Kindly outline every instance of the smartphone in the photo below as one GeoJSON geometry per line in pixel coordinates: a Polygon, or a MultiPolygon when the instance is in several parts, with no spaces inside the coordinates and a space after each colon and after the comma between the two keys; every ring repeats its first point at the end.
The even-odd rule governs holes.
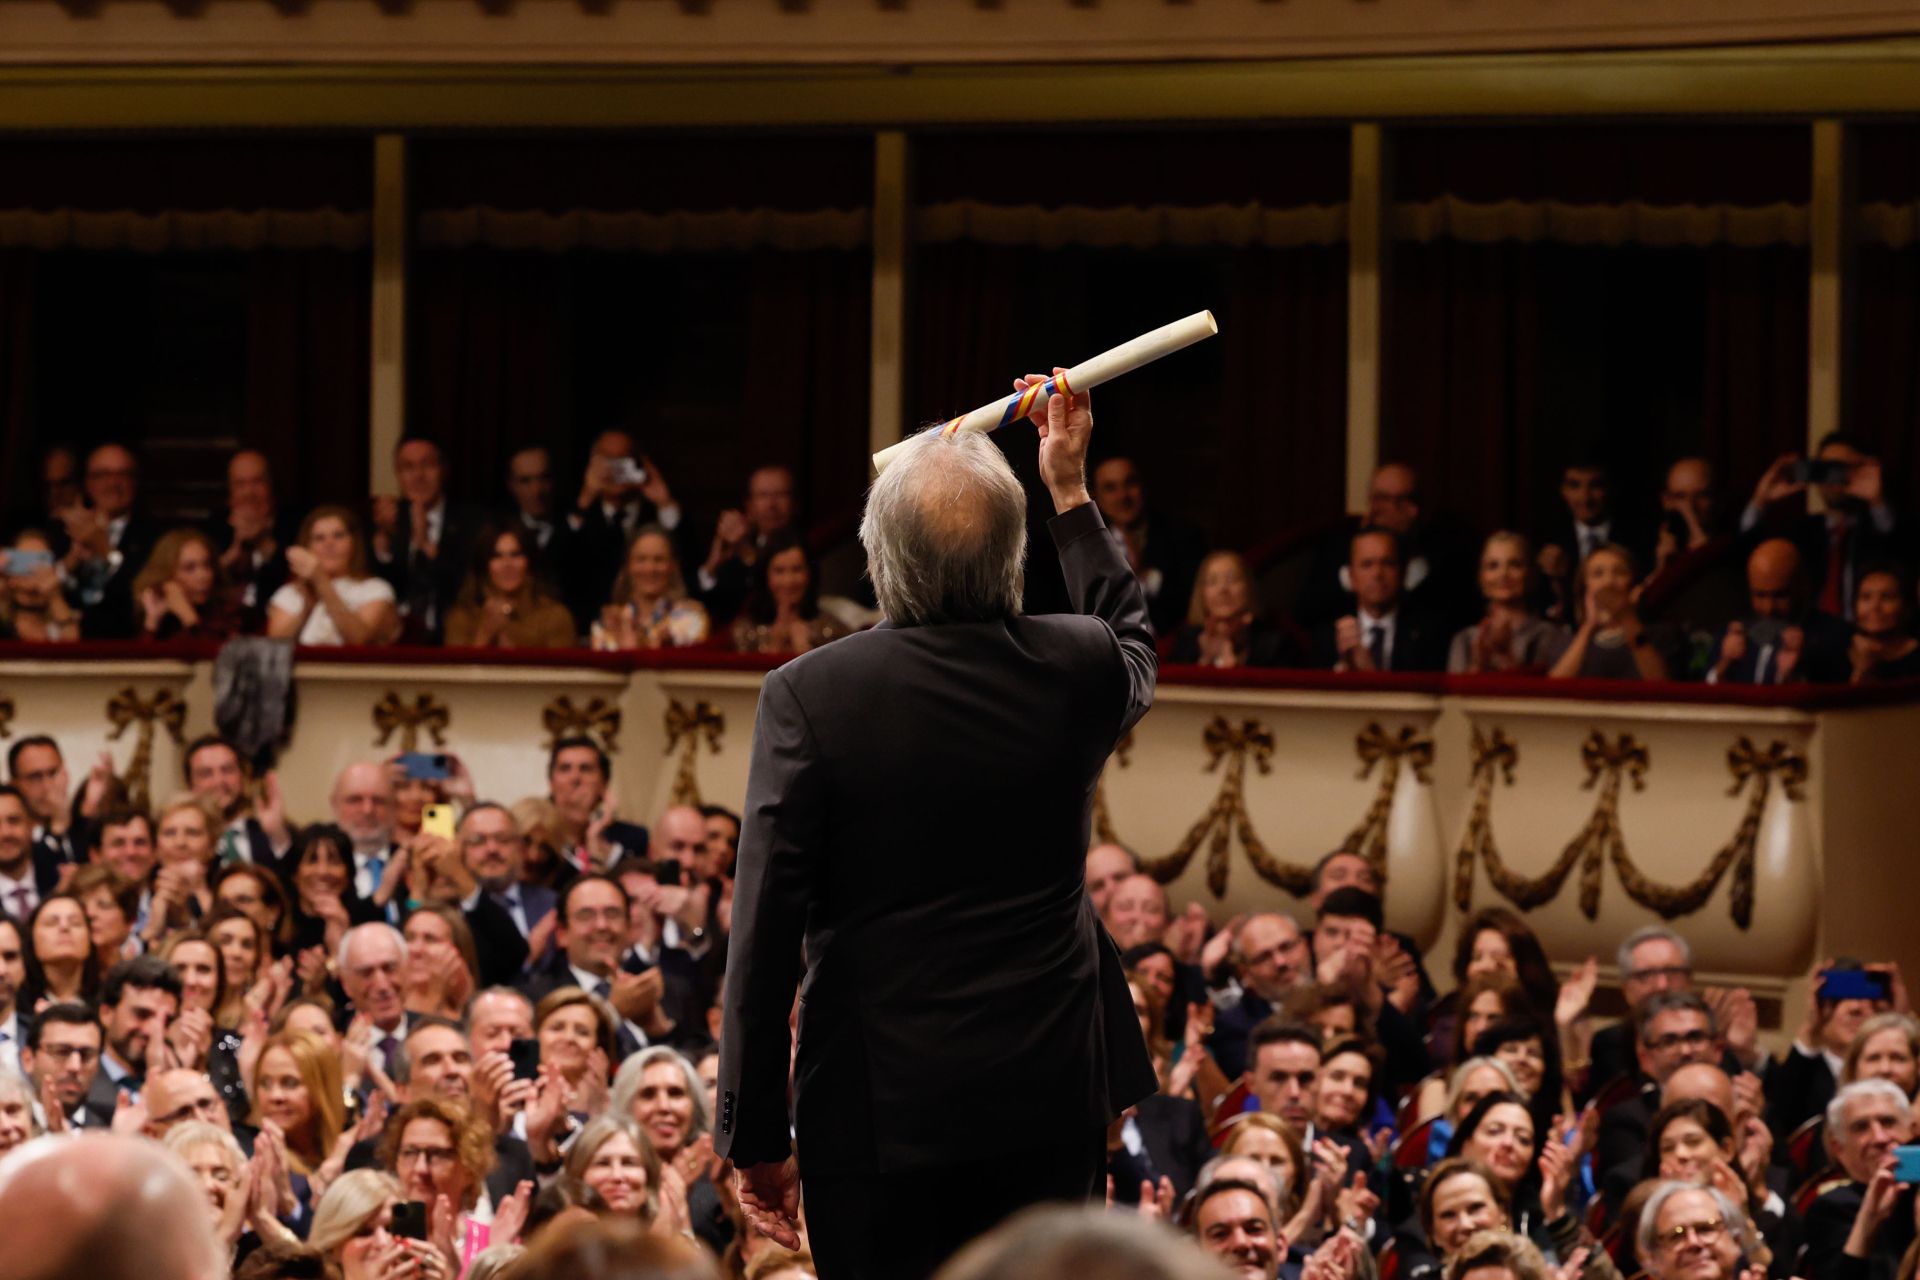
{"type": "Polygon", "coordinates": [[[404,752],[397,759],[409,779],[441,781],[451,777],[451,759],[450,755],[416,752],[404,752]]]}
{"type": "Polygon", "coordinates": [[[538,1078],[540,1062],[540,1045],[536,1038],[515,1038],[510,1042],[508,1054],[513,1070],[513,1078],[519,1080],[533,1080],[538,1078]]]}
{"type": "Polygon", "coordinates": [[[1893,1152],[1895,1159],[1894,1173],[1897,1182],[1904,1184],[1920,1184],[1920,1144],[1904,1144],[1896,1147],[1893,1152]]]}
{"type": "Polygon", "coordinates": [[[1888,1001],[1891,995],[1891,976],[1885,972],[1855,969],[1829,971],[1822,979],[1818,991],[1818,998],[1823,1001],[1858,999],[1874,1001],[1888,1001]]]}
{"type": "Polygon", "coordinates": [[[395,1237],[424,1241],[427,1237],[427,1205],[420,1201],[403,1201],[394,1204],[391,1211],[390,1233],[395,1237]]]}
{"type": "Polygon", "coordinates": [[[7,555],[7,572],[14,576],[25,576],[53,564],[53,556],[50,551],[38,550],[8,550],[7,555]]]}
{"type": "Polygon", "coordinates": [[[1850,466],[1846,462],[1835,459],[1815,459],[1798,461],[1793,465],[1792,476],[1794,483],[1818,485],[1846,483],[1850,475],[1850,466]]]}
{"type": "Polygon", "coordinates": [[[638,486],[646,484],[646,471],[631,457],[614,459],[609,469],[612,478],[615,482],[623,485],[638,486]]]}
{"type": "Polygon", "coordinates": [[[430,804],[423,808],[421,828],[422,833],[442,838],[451,841],[455,839],[456,831],[456,816],[454,806],[446,804],[430,804]]]}

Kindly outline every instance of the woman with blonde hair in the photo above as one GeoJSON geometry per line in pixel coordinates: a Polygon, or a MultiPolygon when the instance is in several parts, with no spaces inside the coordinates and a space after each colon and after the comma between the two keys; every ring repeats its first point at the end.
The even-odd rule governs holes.
{"type": "Polygon", "coordinates": [[[205,919],[215,904],[211,885],[217,837],[224,824],[211,798],[183,792],[168,798],[156,811],[153,826],[157,865],[146,935],[150,945],[171,930],[185,927],[197,919],[205,919]]]}
{"type": "Polygon", "coordinates": [[[577,643],[577,630],[572,615],[535,576],[533,551],[523,531],[510,524],[486,528],[476,540],[469,572],[452,607],[447,612],[445,638],[449,646],[540,648],[568,648],[577,643]]]}
{"type": "Polygon", "coordinates": [[[340,1269],[342,1280],[387,1280],[402,1275],[414,1280],[451,1280],[457,1270],[452,1259],[432,1243],[400,1237],[392,1232],[393,1207],[403,1198],[399,1182],[386,1172],[362,1168],[345,1173],[330,1186],[315,1207],[307,1244],[340,1269]],[[411,1266],[402,1260],[408,1253],[414,1255],[411,1266]]]}
{"type": "Polygon", "coordinates": [[[606,1204],[606,1218],[631,1217],[665,1235],[687,1231],[686,1188],[678,1173],[662,1162],[638,1122],[627,1115],[609,1112],[588,1122],[566,1155],[565,1174],[595,1191],[606,1204]]]}
{"type": "Polygon", "coordinates": [[[240,616],[220,599],[215,550],[206,535],[192,528],[179,528],[162,535],[132,583],[130,592],[142,611],[142,638],[161,640],[182,637],[223,640],[240,630],[240,616]]]}
{"type": "Polygon", "coordinates": [[[368,571],[367,551],[357,518],[346,507],[327,505],[314,509],[302,523],[297,540],[286,552],[291,580],[275,592],[269,603],[267,635],[280,638],[295,638],[302,645],[373,645],[393,643],[401,629],[393,587],[368,571]]]}
{"type": "Polygon", "coordinates": [[[1305,648],[1289,630],[1262,617],[1252,574],[1244,558],[1237,552],[1223,550],[1210,553],[1200,562],[1184,626],[1177,634],[1167,661],[1178,664],[1197,664],[1219,668],[1304,666],[1305,648]]]}
{"type": "Polygon", "coordinates": [[[1577,629],[1547,674],[1554,678],[1597,678],[1667,680],[1668,666],[1637,614],[1636,566],[1629,550],[1611,542],[1593,549],[1582,562],[1576,582],[1575,611],[1577,629]]]}
{"type": "Polygon", "coordinates": [[[1524,535],[1503,529],[1490,535],[1482,545],[1477,582],[1487,610],[1481,621],[1456,633],[1450,646],[1447,670],[1451,673],[1485,673],[1549,667],[1558,659],[1568,641],[1566,628],[1533,614],[1528,601],[1534,570],[1530,543],[1524,535]]]}
{"type": "Polygon", "coordinates": [[[670,534],[657,524],[641,527],[628,542],[621,570],[612,587],[610,600],[593,632],[595,649],[624,650],[686,647],[706,642],[711,630],[710,616],[699,602],[689,598],[670,534]]]}
{"type": "Polygon", "coordinates": [[[248,1092],[254,1106],[252,1122],[262,1127],[263,1135],[273,1134],[295,1179],[295,1195],[301,1195],[301,1181],[318,1171],[330,1155],[345,1125],[345,1101],[339,1054],[318,1036],[306,1031],[283,1029],[266,1040],[253,1067],[248,1092]]]}

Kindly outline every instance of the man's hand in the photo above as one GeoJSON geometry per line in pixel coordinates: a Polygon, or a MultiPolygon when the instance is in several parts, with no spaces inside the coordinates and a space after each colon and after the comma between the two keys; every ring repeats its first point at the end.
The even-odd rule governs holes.
{"type": "MultiPolygon", "coordinates": [[[[1028,414],[1040,433],[1039,466],[1041,477],[1054,501],[1056,513],[1061,514],[1092,501],[1086,486],[1086,460],[1093,424],[1090,393],[1082,391],[1069,396],[1051,395],[1028,414]]],[[[1014,380],[1015,392],[1024,391],[1031,385],[1047,381],[1046,375],[1030,374],[1014,380]]],[[[1054,376],[1066,371],[1055,366],[1054,376]]]]}
{"type": "Polygon", "coordinates": [[[660,968],[653,967],[640,974],[621,972],[616,974],[611,985],[610,1001],[625,1020],[644,1026],[657,1010],[664,991],[664,978],[660,968]]]}
{"type": "Polygon", "coordinates": [[[1757,483],[1752,499],[1752,505],[1762,511],[1774,504],[1803,491],[1806,487],[1805,481],[1795,479],[1793,474],[1794,466],[1802,460],[1798,453],[1788,453],[1777,457],[1757,483]]]}
{"type": "Polygon", "coordinates": [[[800,1188],[795,1158],[789,1156],[785,1161],[747,1166],[736,1170],[736,1185],[741,1205],[750,1225],[761,1235],[788,1249],[798,1249],[801,1243],[798,1228],[800,1188]]]}

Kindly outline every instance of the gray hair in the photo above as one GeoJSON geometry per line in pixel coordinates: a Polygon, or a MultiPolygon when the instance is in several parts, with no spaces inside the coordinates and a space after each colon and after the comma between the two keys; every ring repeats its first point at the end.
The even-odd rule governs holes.
{"type": "Polygon", "coordinates": [[[1477,1056],[1466,1059],[1454,1069],[1449,1079],[1442,1111],[1443,1115],[1451,1116],[1465,1090],[1466,1082],[1473,1072],[1482,1068],[1494,1070],[1504,1078],[1508,1092],[1520,1093],[1520,1087],[1513,1071],[1509,1064],[1495,1056],[1477,1056]]]}
{"type": "Polygon", "coordinates": [[[1854,1100],[1878,1097],[1890,1103],[1901,1115],[1907,1115],[1913,1104],[1901,1088],[1889,1080],[1877,1078],[1855,1081],[1839,1088],[1826,1107],[1826,1130],[1830,1141],[1839,1141],[1844,1129],[1847,1106],[1854,1100]]]}
{"type": "Polygon", "coordinates": [[[376,1168],[363,1168],[346,1172],[329,1185],[314,1209],[307,1244],[323,1254],[331,1254],[352,1237],[387,1205],[401,1199],[402,1186],[394,1176],[376,1168]]]}
{"type": "Polygon", "coordinates": [[[1729,1233],[1743,1253],[1752,1254],[1754,1246],[1745,1209],[1737,1205],[1717,1188],[1679,1180],[1666,1180],[1660,1182],[1648,1197],[1641,1210],[1636,1236],[1639,1257],[1650,1265],[1655,1256],[1654,1246],[1659,1213],[1669,1199],[1682,1192],[1698,1192],[1712,1197],[1729,1233]]]}
{"type": "Polygon", "coordinates": [[[1026,493],[999,448],[982,434],[932,430],[917,435],[871,486],[859,533],[880,608],[897,625],[992,621],[1018,614],[1023,591],[1026,538],[1026,493]]]}
{"type": "Polygon", "coordinates": [[[712,1121],[705,1088],[694,1065],[685,1057],[670,1047],[657,1044],[628,1057],[621,1065],[612,1083],[607,1111],[619,1115],[632,1115],[632,1107],[641,1087],[642,1078],[648,1067],[667,1062],[678,1070],[692,1103],[692,1120],[687,1142],[711,1130],[712,1121]]]}
{"type": "Polygon", "coordinates": [[[391,938],[397,947],[402,965],[407,960],[408,948],[405,938],[401,931],[385,921],[372,921],[351,927],[342,934],[335,957],[337,971],[343,975],[349,968],[348,957],[352,946],[357,937],[383,933],[391,938]]]}
{"type": "Polygon", "coordinates": [[[1624,981],[1632,968],[1631,954],[1638,946],[1651,941],[1666,941],[1677,947],[1682,955],[1684,964],[1691,969],[1692,957],[1690,945],[1679,933],[1664,925],[1652,924],[1637,929],[1626,936],[1620,944],[1616,956],[1617,968],[1620,979],[1624,981]]]}
{"type": "Polygon", "coordinates": [[[174,1126],[160,1142],[165,1148],[185,1161],[191,1152],[202,1147],[212,1147],[221,1151],[229,1168],[237,1172],[247,1163],[247,1157],[234,1136],[216,1125],[203,1121],[189,1121],[174,1126]]]}

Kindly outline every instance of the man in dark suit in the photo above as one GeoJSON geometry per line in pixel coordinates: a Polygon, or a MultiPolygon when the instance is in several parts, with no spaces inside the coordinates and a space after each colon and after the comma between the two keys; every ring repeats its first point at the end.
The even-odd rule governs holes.
{"type": "MultiPolygon", "coordinates": [[[[544,446],[535,445],[515,451],[508,461],[507,489],[510,499],[502,524],[520,533],[528,550],[535,576],[550,592],[572,606],[565,589],[575,551],[576,535],[570,523],[556,514],[554,507],[554,478],[551,452],[544,446]]],[[[576,616],[576,622],[583,635],[595,616],[576,616]]]]}
{"type": "Polygon", "coordinates": [[[395,452],[395,470],[401,497],[378,496],[373,499],[372,539],[374,570],[393,587],[403,622],[403,638],[411,643],[439,644],[447,615],[470,568],[473,549],[483,523],[479,513],[451,504],[444,491],[445,464],[438,444],[416,436],[402,441],[395,452]]]}
{"type": "Polygon", "coordinates": [[[754,567],[773,538],[796,526],[795,480],[791,469],[776,464],[759,466],[749,474],[743,507],[721,512],[707,555],[691,582],[717,625],[723,625],[737,615],[752,589],[754,567]]]}
{"type": "Polygon", "coordinates": [[[1854,592],[1862,571],[1880,560],[1911,564],[1911,540],[1884,494],[1882,465],[1850,437],[1836,431],[1824,438],[1816,450],[1810,477],[1806,460],[1791,454],[1778,458],[1761,478],[1739,524],[1743,533],[1771,532],[1790,539],[1798,546],[1814,606],[1831,615],[1852,622],[1854,592]],[[1798,509],[1794,500],[1811,488],[1819,492],[1824,510],[1817,514],[1798,509]]]}
{"type": "Polygon", "coordinates": [[[254,807],[251,794],[252,768],[235,743],[219,734],[205,734],[189,743],[183,755],[183,776],[190,791],[215,803],[227,825],[215,836],[217,859],[221,862],[246,861],[274,870],[290,880],[293,841],[276,775],[269,770],[264,780],[261,805],[254,807]]]}
{"type": "MultiPolygon", "coordinates": [[[[31,735],[16,740],[8,749],[8,782],[23,795],[33,822],[33,854],[36,868],[50,868],[53,875],[61,865],[85,861],[91,822],[99,816],[114,781],[110,756],[105,755],[90,771],[81,793],[72,796],[68,772],[61,750],[53,738],[43,735],[31,735]]],[[[0,909],[15,910],[15,906],[0,885],[0,909]]],[[[50,880],[41,893],[51,891],[50,880]]]]}
{"type": "Polygon", "coordinates": [[[1365,513],[1346,517],[1319,540],[1294,615],[1310,628],[1353,613],[1357,605],[1348,557],[1353,536],[1366,528],[1388,529],[1400,538],[1403,557],[1403,589],[1409,603],[1424,613],[1436,615],[1452,630],[1470,624],[1480,616],[1480,602],[1473,575],[1478,549],[1467,534],[1429,516],[1415,469],[1399,462],[1381,465],[1370,479],[1365,513]]]}
{"type": "Polygon", "coordinates": [[[1595,1150],[1595,1168],[1601,1171],[1602,1191],[1615,1209],[1638,1180],[1652,1118],[1661,1106],[1663,1086],[1677,1070],[1692,1063],[1718,1063],[1725,1049],[1712,1012],[1698,994],[1669,991],[1649,997],[1641,1006],[1637,1022],[1638,1041],[1636,1046],[1640,1092],[1610,1107],[1602,1116],[1595,1150]]]}
{"type": "Polygon", "coordinates": [[[1577,593],[1578,570],[1588,555],[1605,545],[1622,545],[1632,554],[1637,574],[1644,576],[1652,570],[1655,533],[1648,523],[1619,512],[1612,500],[1610,470],[1604,462],[1581,457],[1564,466],[1559,488],[1563,510],[1538,533],[1535,555],[1543,578],[1564,610],[1550,613],[1559,619],[1569,618],[1577,593]]]}
{"type": "Polygon", "coordinates": [[[1800,552],[1793,542],[1782,537],[1761,542],[1748,557],[1746,576],[1750,609],[1745,618],[1730,621],[1716,638],[1708,662],[1707,682],[1734,684],[1782,684],[1790,681],[1845,682],[1850,674],[1848,652],[1852,630],[1837,618],[1811,607],[1805,593],[1800,552]]]}
{"type": "Polygon", "coordinates": [[[1911,1139],[1913,1123],[1909,1103],[1898,1086],[1887,1080],[1861,1080],[1841,1088],[1828,1108],[1827,1146],[1846,1179],[1817,1197],[1809,1207],[1804,1220],[1805,1249],[1795,1273],[1811,1280],[1837,1280],[1846,1275],[1870,1280],[1892,1280],[1915,1237],[1914,1189],[1897,1181],[1892,1169],[1894,1148],[1911,1139]]]}
{"type": "Polygon", "coordinates": [[[239,611],[247,631],[264,631],[268,600],[290,578],[285,551],[297,539],[298,521],[277,508],[268,459],[256,449],[241,449],[231,456],[227,470],[228,509],[224,517],[212,520],[206,528],[218,555],[221,585],[239,611]]]}
{"type": "MultiPolygon", "coordinates": [[[[524,839],[511,812],[497,803],[484,802],[475,805],[464,814],[457,832],[464,869],[474,883],[462,897],[462,909],[467,912],[471,926],[483,896],[511,924],[519,947],[514,972],[486,981],[484,985],[504,985],[518,978],[517,968],[528,960],[527,947],[533,932],[554,909],[558,900],[553,889],[522,883],[524,839]]],[[[514,940],[501,939],[501,945],[512,951],[514,940]]],[[[530,958],[537,963],[546,960],[544,955],[530,958]]]]}
{"type": "Polygon", "coordinates": [[[1314,662],[1317,667],[1339,671],[1439,672],[1445,668],[1449,636],[1443,621],[1408,604],[1404,592],[1404,559],[1400,537],[1389,529],[1367,528],[1354,535],[1349,548],[1349,574],[1357,606],[1355,613],[1322,624],[1314,630],[1314,662]]]}
{"type": "Polygon", "coordinates": [[[147,1072],[148,1052],[156,1040],[163,1037],[178,1010],[182,984],[178,973],[157,956],[145,955],[116,963],[102,982],[98,1014],[106,1038],[96,1074],[84,1101],[88,1127],[110,1125],[121,1091],[137,1102],[147,1072]]]}
{"type": "Polygon", "coordinates": [[[808,653],[768,676],[760,699],[738,864],[723,1020],[717,1151],[741,1169],[743,1202],[758,1230],[791,1244],[802,1180],[812,1249],[824,1280],[926,1277],[963,1242],[1033,1201],[1091,1199],[1104,1183],[1107,1125],[1157,1088],[1116,951],[1084,893],[1093,791],[1107,754],[1150,705],[1157,673],[1146,603],[1124,552],[1086,491],[1085,458],[1093,424],[1089,395],[1052,396],[1039,411],[1039,471],[1058,513],[1050,528],[1078,615],[1018,616],[1027,509],[1024,490],[997,447],[980,435],[923,433],[874,482],[861,532],[886,623],[808,653]],[[803,965],[806,972],[789,1124],[789,1014],[803,965]]]}
{"type": "Polygon", "coordinates": [[[1170,636],[1186,622],[1197,571],[1207,549],[1201,531],[1164,513],[1148,511],[1138,468],[1131,458],[1120,456],[1106,459],[1093,469],[1091,491],[1109,528],[1119,534],[1127,550],[1129,562],[1140,581],[1156,635],[1170,636]]]}
{"type": "Polygon", "coordinates": [[[656,463],[639,452],[632,435],[621,429],[603,430],[591,444],[582,486],[566,521],[572,536],[570,567],[562,582],[568,601],[583,629],[598,618],[624,565],[628,543],[640,529],[656,523],[669,534],[687,580],[687,589],[696,590],[691,574],[693,544],[684,514],[656,463]]]}
{"type": "Polygon", "coordinates": [[[0,911],[22,922],[29,919],[42,900],[54,892],[58,884],[60,865],[36,846],[33,840],[32,815],[24,796],[15,786],[0,786],[0,911]]]}
{"type": "Polygon", "coordinates": [[[137,631],[131,583],[140,572],[161,532],[157,524],[134,511],[138,486],[138,462],[130,450],[110,442],[97,447],[88,455],[83,480],[86,502],[58,512],[69,542],[58,566],[69,602],[82,612],[82,634],[89,639],[131,638],[137,631]]]}
{"type": "MultiPolygon", "coordinates": [[[[95,1123],[86,1105],[101,1062],[104,1044],[104,1028],[92,1009],[76,1001],[48,1005],[29,1021],[20,1053],[21,1068],[32,1083],[37,1105],[50,1089],[61,1115],[42,1115],[43,1127],[89,1127],[95,1123]]],[[[102,1127],[111,1122],[112,1104],[98,1124],[102,1127]]]]}
{"type": "Polygon", "coordinates": [[[1248,1065],[1248,1041],[1253,1030],[1276,1012],[1282,1002],[1300,983],[1312,980],[1312,959],[1307,935],[1291,917],[1276,912],[1250,915],[1235,932],[1229,953],[1240,990],[1239,999],[1218,1011],[1209,1047],[1216,1061],[1229,1079],[1238,1078],[1248,1065]]]}
{"type": "Polygon", "coordinates": [[[576,986],[608,1002],[622,1020],[616,1031],[617,1053],[621,1059],[653,1043],[671,1043],[679,1029],[664,1008],[666,976],[658,965],[649,965],[631,956],[631,898],[619,880],[611,875],[592,871],[576,878],[561,897],[552,959],[530,971],[518,985],[530,1002],[536,1003],[558,988],[576,986]]]}

